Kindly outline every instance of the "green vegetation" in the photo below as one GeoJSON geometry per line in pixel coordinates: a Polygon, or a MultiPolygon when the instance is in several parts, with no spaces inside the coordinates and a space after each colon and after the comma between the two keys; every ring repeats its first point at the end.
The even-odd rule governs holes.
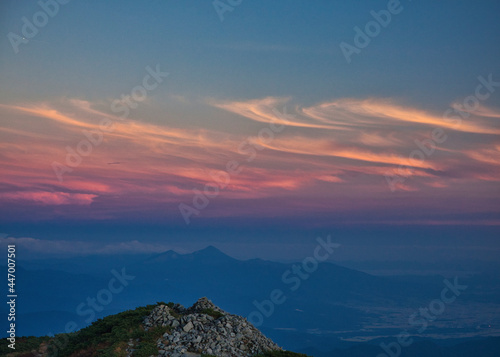
{"type": "Polygon", "coordinates": [[[157,343],[147,342],[140,342],[137,347],[133,354],[134,356],[141,357],[148,357],[152,355],[156,356],[157,354],[158,356],[158,350],[156,344],[157,343]]]}
{"type": "Polygon", "coordinates": [[[0,344],[0,356],[5,356],[10,355],[14,356],[24,354],[33,350],[38,350],[40,345],[43,343],[47,343],[51,338],[46,336],[42,337],[38,337],[31,336],[27,337],[20,337],[16,338],[15,350],[8,348],[8,344],[6,339],[2,339],[2,344],[0,344]]]}
{"type": "MultiPolygon", "coordinates": [[[[9,349],[6,344],[0,344],[0,356],[24,357],[27,352],[46,348],[49,356],[65,357],[76,356],[83,356],[124,357],[127,355],[127,348],[132,347],[134,351],[133,356],[148,357],[152,355],[159,355],[156,341],[166,333],[171,333],[171,327],[156,327],[146,331],[142,325],[144,318],[149,315],[154,308],[159,305],[166,305],[172,308],[175,304],[159,302],[155,305],[149,305],[99,319],[87,327],[71,334],[60,334],[53,337],[20,337],[16,339],[16,351],[9,349]],[[134,346],[129,346],[129,341],[133,341],[134,346]]],[[[253,357],[309,357],[305,355],[286,351],[274,351],[260,354],[253,357]]],[[[221,312],[208,308],[200,312],[217,319],[225,315],[221,312]]],[[[216,356],[202,353],[201,357],[214,357],[216,356]]]]}
{"type": "Polygon", "coordinates": [[[135,344],[134,349],[134,355],[139,356],[145,356],[156,355],[158,352],[156,345],[156,341],[165,333],[170,331],[170,327],[158,327],[145,331],[142,325],[143,319],[158,305],[148,305],[97,320],[89,326],[75,333],[67,334],[63,334],[55,336],[55,340],[63,341],[64,343],[52,344],[50,350],[51,354],[60,357],[68,357],[78,352],[84,352],[85,355],[96,355],[108,357],[120,357],[125,356],[129,341],[133,340],[135,344]]]}
{"type": "Polygon", "coordinates": [[[203,309],[200,313],[208,315],[214,318],[215,319],[217,319],[223,316],[224,316],[224,314],[218,311],[214,310],[210,308],[206,308],[208,309],[203,309]]]}

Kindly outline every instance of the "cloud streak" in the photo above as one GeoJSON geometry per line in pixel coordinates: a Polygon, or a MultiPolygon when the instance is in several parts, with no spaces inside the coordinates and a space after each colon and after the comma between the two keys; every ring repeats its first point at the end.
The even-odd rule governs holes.
{"type": "Polygon", "coordinates": [[[48,255],[84,255],[95,254],[99,255],[116,254],[122,254],[157,253],[166,251],[172,248],[169,244],[139,242],[136,240],[119,242],[107,244],[96,242],[68,240],[46,240],[28,237],[0,237],[0,247],[5,247],[8,245],[15,245],[28,253],[48,255]]]}
{"type": "MultiPolygon", "coordinates": [[[[0,105],[0,161],[3,171],[0,181],[0,205],[6,211],[8,206],[21,208],[53,207],[43,214],[53,218],[78,214],[87,217],[116,217],[127,212],[159,210],[163,206],[167,215],[177,215],[176,205],[192,198],[193,190],[213,181],[211,173],[223,171],[228,161],[237,160],[243,168],[220,193],[219,202],[208,215],[232,215],[295,214],[301,207],[308,212],[335,212],[330,202],[343,202],[347,210],[362,210],[372,205],[371,201],[381,201],[381,208],[391,205],[390,200],[382,201],[389,193],[382,179],[387,170],[397,170],[399,165],[410,165],[413,179],[400,187],[410,202],[422,207],[432,202],[436,190],[440,190],[444,196],[465,188],[482,193],[500,178],[500,141],[497,120],[500,110],[482,107],[458,126],[437,113],[405,106],[386,99],[340,99],[305,107],[292,103],[290,98],[267,97],[248,101],[227,101],[207,100],[208,106],[230,115],[223,120],[213,114],[209,120],[222,123],[216,128],[162,124],[120,118],[99,109],[99,105],[82,100],[70,99],[32,104],[0,105]],[[97,131],[102,119],[112,120],[112,130],[103,133],[103,142],[59,183],[51,167],[53,161],[64,163],[68,146],[73,147],[85,137],[83,131],[97,131]],[[428,159],[408,164],[407,156],[415,147],[415,140],[427,139],[434,128],[442,128],[450,136],[445,145],[440,145],[428,159]],[[285,129],[269,141],[256,134],[269,125],[284,125],[285,129]],[[258,155],[251,163],[241,148],[243,142],[258,155]],[[280,212],[263,202],[274,199],[282,203],[280,212]],[[347,192],[355,197],[350,202],[344,201],[347,192]],[[281,114],[284,106],[289,113],[286,117],[281,114]],[[60,211],[56,207],[71,207],[60,211]]],[[[486,203],[484,210],[492,208],[486,203]]]]}

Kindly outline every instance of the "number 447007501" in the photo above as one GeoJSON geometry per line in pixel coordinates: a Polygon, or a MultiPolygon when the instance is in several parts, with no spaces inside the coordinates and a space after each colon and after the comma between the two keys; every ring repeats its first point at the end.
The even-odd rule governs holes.
{"type": "Polygon", "coordinates": [[[14,295],[15,291],[15,270],[16,266],[15,257],[15,246],[9,244],[8,249],[8,281],[9,293],[14,295]]]}

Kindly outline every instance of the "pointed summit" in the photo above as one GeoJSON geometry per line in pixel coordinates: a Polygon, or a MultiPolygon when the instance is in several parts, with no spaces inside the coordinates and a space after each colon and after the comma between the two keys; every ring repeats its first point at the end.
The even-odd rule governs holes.
{"type": "Polygon", "coordinates": [[[200,312],[209,310],[218,311],[224,314],[226,313],[216,305],[212,303],[212,301],[205,297],[203,297],[199,299],[189,308],[189,311],[194,312],[200,312]]]}
{"type": "Polygon", "coordinates": [[[209,264],[228,263],[237,260],[227,255],[212,245],[210,245],[202,249],[191,253],[183,254],[171,250],[154,255],[146,259],[143,263],[148,264],[170,264],[175,262],[176,264],[187,263],[200,263],[209,264]]]}
{"type": "Polygon", "coordinates": [[[207,259],[213,261],[218,261],[231,259],[233,259],[215,247],[211,245],[207,246],[207,247],[200,250],[196,251],[191,254],[193,257],[198,259],[200,258],[207,259]]]}
{"type": "Polygon", "coordinates": [[[173,250],[169,250],[164,252],[151,256],[143,262],[150,264],[148,263],[157,263],[179,259],[181,255],[173,250]]]}
{"type": "MultiPolygon", "coordinates": [[[[168,327],[160,336],[153,339],[158,349],[158,356],[198,356],[203,355],[246,357],[273,351],[283,351],[279,346],[265,336],[244,317],[227,313],[216,306],[204,296],[198,300],[193,306],[185,310],[175,309],[175,305],[173,305],[174,314],[171,313],[171,309],[159,303],[143,321],[143,325],[146,331],[150,331],[156,327],[168,327]]],[[[293,357],[296,355],[288,353],[285,355],[293,357]]],[[[140,344],[140,340],[135,341],[140,344]]]]}
{"type": "Polygon", "coordinates": [[[194,255],[196,253],[207,255],[225,255],[224,253],[217,248],[212,245],[208,245],[208,246],[202,249],[195,252],[194,251],[194,255]]]}

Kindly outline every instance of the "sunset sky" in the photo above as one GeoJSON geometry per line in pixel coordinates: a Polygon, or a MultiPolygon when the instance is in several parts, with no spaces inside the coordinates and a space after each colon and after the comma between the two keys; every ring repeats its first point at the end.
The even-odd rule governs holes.
{"type": "Polygon", "coordinates": [[[190,249],[212,243],[242,256],[289,257],[299,254],[287,245],[308,245],[315,234],[330,233],[349,247],[345,259],[383,259],[381,246],[399,247],[391,258],[403,258],[415,248],[422,258],[430,244],[461,250],[463,257],[492,258],[500,249],[496,238],[500,232],[500,90],[499,3],[492,1],[402,1],[387,25],[347,62],[340,43],[354,44],[355,31],[374,19],[370,12],[388,9],[388,1],[296,1],[278,2],[245,0],[219,16],[211,1],[71,1],[59,6],[35,35],[23,33],[24,17],[31,23],[42,8],[36,1],[8,1],[0,4],[0,206],[0,232],[34,251],[72,253],[152,251],[171,248],[190,249]],[[284,247],[280,252],[261,254],[261,247],[284,247]],[[375,245],[372,256],[365,250],[375,245]]]}

